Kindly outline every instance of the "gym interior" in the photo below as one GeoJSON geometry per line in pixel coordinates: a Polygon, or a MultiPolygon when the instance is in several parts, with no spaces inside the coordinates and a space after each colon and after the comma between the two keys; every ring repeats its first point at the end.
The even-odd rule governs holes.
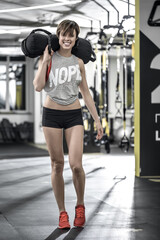
{"type": "MultiPolygon", "coordinates": [[[[159,83],[160,69],[160,35],[159,31],[160,23],[160,0],[54,0],[38,1],[2,0],[0,6],[0,160],[0,240],[7,240],[77,239],[102,240],[160,240],[159,224],[160,220],[160,87],[159,83]],[[42,113],[43,105],[46,95],[45,91],[35,92],[33,85],[34,75],[38,68],[39,57],[31,58],[26,56],[22,50],[22,41],[35,29],[44,29],[55,35],[57,26],[64,18],[76,21],[80,27],[80,37],[88,41],[92,47],[97,60],[85,63],[86,79],[104,130],[103,138],[97,142],[95,123],[80,93],[79,98],[82,107],[84,127],[84,145],[83,164],[86,176],[85,198],[86,214],[86,223],[84,228],[73,228],[69,230],[61,230],[57,227],[58,221],[58,210],[52,189],[50,177],[51,171],[50,160],[42,129],[42,113]]],[[[76,197],[68,161],[68,150],[64,137],[63,144],[65,161],[64,172],[66,205],[70,216],[70,222],[74,219],[74,209],[76,197]]]]}

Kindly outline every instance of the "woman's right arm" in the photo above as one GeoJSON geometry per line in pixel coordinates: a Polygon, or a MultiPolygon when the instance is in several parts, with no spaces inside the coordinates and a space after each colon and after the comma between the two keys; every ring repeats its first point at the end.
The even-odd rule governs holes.
{"type": "Polygon", "coordinates": [[[44,53],[40,58],[38,64],[38,69],[36,73],[33,81],[34,89],[39,92],[44,88],[46,81],[46,74],[47,68],[50,62],[51,58],[53,54],[53,51],[51,51],[51,56],[48,52],[48,46],[46,46],[44,53]]]}

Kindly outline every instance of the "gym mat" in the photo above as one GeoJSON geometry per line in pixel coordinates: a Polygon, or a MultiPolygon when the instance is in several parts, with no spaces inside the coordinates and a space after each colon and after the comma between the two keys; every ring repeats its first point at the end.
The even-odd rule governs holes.
{"type": "Polygon", "coordinates": [[[0,143],[0,160],[5,159],[19,158],[34,157],[49,156],[48,151],[44,149],[42,149],[28,143],[15,143],[11,142],[13,143],[0,143]]]}

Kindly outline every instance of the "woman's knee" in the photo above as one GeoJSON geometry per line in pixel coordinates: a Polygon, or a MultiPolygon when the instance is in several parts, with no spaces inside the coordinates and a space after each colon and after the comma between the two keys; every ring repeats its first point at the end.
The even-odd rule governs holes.
{"type": "Polygon", "coordinates": [[[71,167],[71,171],[72,169],[73,174],[78,175],[82,173],[83,172],[83,168],[82,165],[70,165],[71,167]]]}
{"type": "Polygon", "coordinates": [[[52,171],[54,171],[54,173],[58,174],[62,174],[64,166],[64,161],[63,160],[59,161],[61,160],[56,160],[52,158],[51,157],[51,161],[52,171]]]}

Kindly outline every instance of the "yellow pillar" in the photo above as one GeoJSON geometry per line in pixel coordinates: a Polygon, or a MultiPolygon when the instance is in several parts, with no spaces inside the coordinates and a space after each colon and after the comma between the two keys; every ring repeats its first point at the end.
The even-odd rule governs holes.
{"type": "Polygon", "coordinates": [[[134,88],[134,93],[135,111],[135,121],[134,119],[135,125],[135,140],[134,138],[135,145],[134,149],[135,155],[135,172],[136,176],[140,177],[140,24],[139,5],[139,0],[136,0],[135,3],[135,19],[136,23],[135,32],[135,63],[134,88]]]}

